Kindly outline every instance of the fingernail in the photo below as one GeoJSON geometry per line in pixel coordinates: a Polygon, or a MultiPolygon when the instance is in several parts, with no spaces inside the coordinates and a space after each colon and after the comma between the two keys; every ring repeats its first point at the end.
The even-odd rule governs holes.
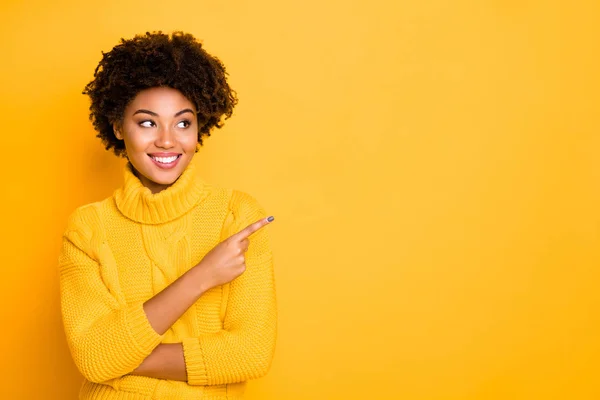
{"type": "Polygon", "coordinates": [[[270,222],[272,222],[274,220],[274,216],[270,216],[266,219],[270,222]]]}

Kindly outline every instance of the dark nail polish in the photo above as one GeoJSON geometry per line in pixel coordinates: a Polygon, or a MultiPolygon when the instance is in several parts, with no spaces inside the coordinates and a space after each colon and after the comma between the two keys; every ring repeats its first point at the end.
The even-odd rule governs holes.
{"type": "Polygon", "coordinates": [[[274,216],[270,216],[266,219],[270,222],[274,220],[274,216]]]}

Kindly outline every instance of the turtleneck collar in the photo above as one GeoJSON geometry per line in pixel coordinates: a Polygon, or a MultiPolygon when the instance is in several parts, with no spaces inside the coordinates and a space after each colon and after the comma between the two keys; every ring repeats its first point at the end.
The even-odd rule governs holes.
{"type": "Polygon", "coordinates": [[[124,185],[113,193],[117,207],[125,216],[136,222],[146,224],[160,224],[174,220],[186,213],[208,195],[208,184],[199,176],[199,168],[196,154],[177,180],[169,187],[156,194],[152,193],[149,188],[145,187],[135,174],[131,163],[127,162],[124,168],[124,185]]]}

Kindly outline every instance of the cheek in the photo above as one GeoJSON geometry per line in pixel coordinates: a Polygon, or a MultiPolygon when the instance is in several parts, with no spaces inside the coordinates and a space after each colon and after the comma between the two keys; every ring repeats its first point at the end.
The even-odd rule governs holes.
{"type": "Polygon", "coordinates": [[[131,151],[136,151],[146,149],[151,142],[152,142],[152,138],[148,135],[143,135],[137,132],[133,131],[127,135],[125,142],[127,148],[131,151]]]}
{"type": "Polygon", "coordinates": [[[183,147],[188,150],[192,149],[195,150],[196,146],[198,143],[198,132],[193,132],[195,133],[187,134],[181,137],[180,142],[182,146],[183,147]]]}

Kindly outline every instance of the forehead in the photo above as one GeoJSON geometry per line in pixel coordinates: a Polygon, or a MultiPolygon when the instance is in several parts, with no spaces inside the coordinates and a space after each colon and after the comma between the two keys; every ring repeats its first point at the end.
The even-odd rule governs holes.
{"type": "Polygon", "coordinates": [[[138,109],[146,109],[161,114],[161,110],[165,113],[169,114],[188,108],[195,110],[194,104],[178,90],[168,87],[155,87],[141,90],[128,105],[126,108],[126,113],[134,112],[138,109]]]}

